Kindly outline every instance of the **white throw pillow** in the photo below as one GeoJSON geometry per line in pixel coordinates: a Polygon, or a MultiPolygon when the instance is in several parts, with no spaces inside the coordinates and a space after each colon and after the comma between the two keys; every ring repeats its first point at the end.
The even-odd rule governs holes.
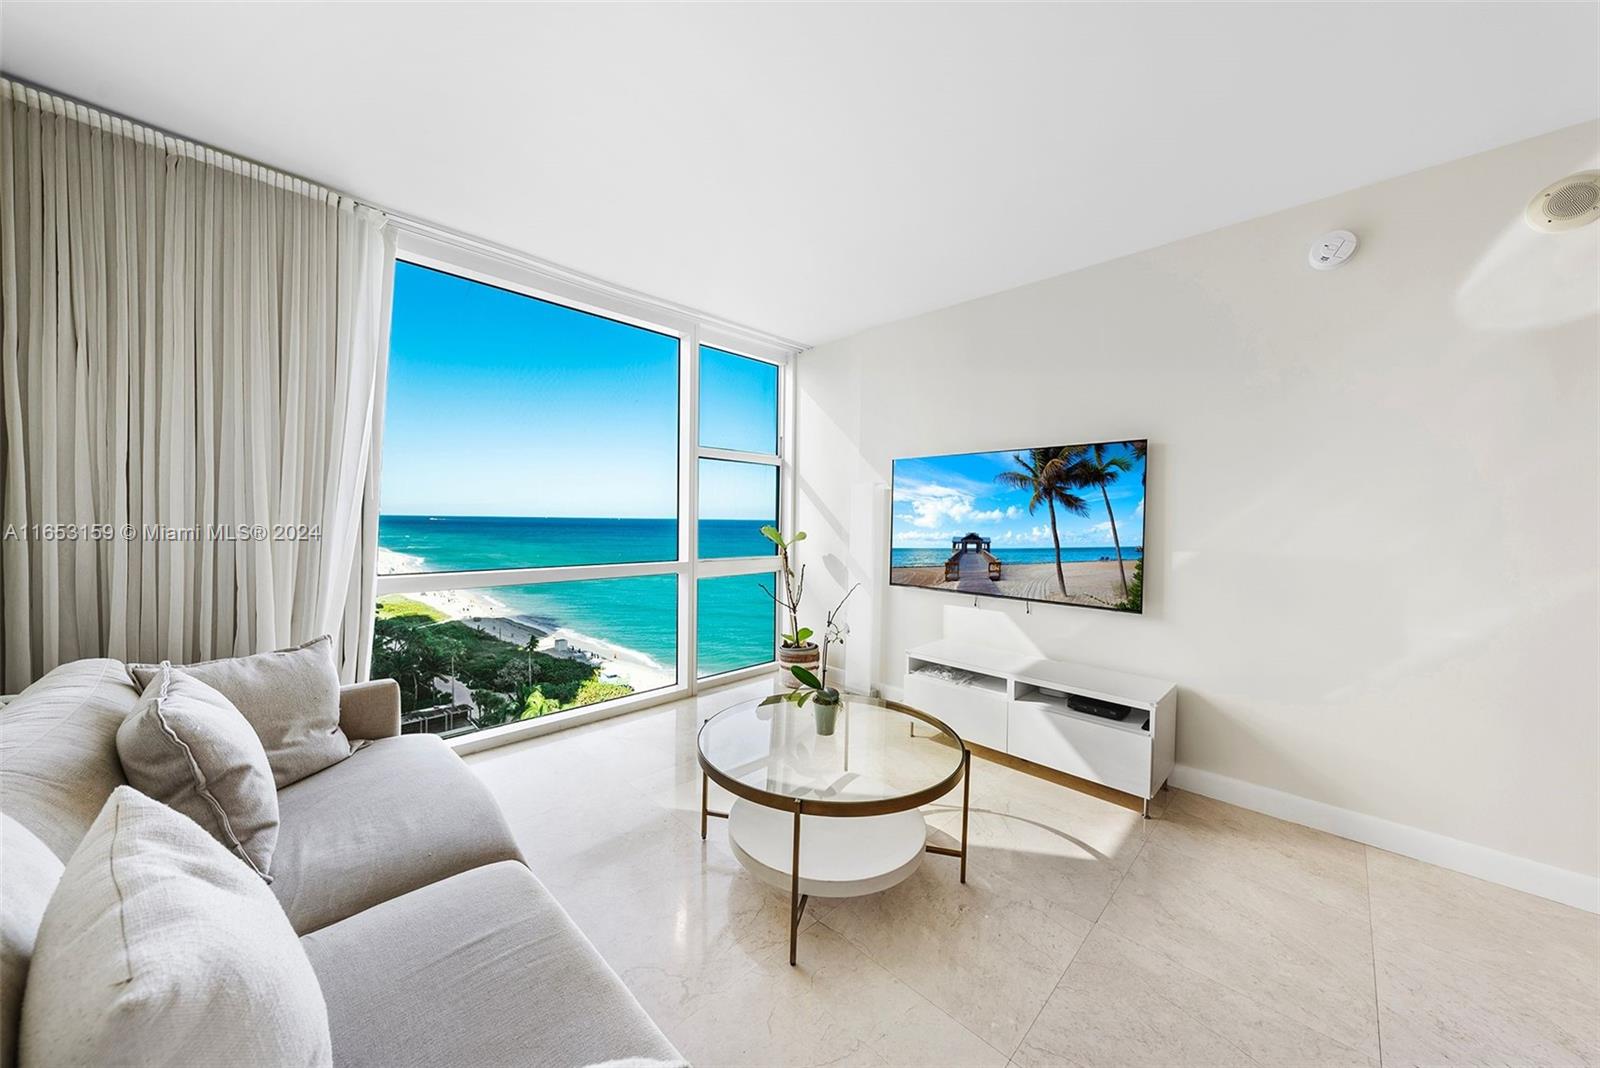
{"type": "Polygon", "coordinates": [[[123,785],[112,794],[68,863],[41,921],[23,997],[19,1050],[20,1068],[66,1065],[331,1065],[332,1059],[327,1009],[315,974],[283,911],[262,880],[186,816],[123,785]]]}
{"type": "MultiPolygon", "coordinates": [[[[340,682],[333,661],[331,636],[324,635],[300,646],[278,651],[177,666],[186,674],[211,686],[231,702],[252,726],[263,744],[278,789],[348,758],[353,748],[339,725],[340,682]]],[[[140,690],[147,688],[160,670],[160,665],[133,664],[128,667],[140,690]]]]}
{"type": "Polygon", "coordinates": [[[274,780],[262,742],[240,712],[215,689],[164,662],[135,707],[116,732],[117,751],[126,777],[132,787],[188,816],[270,882],[268,871],[279,828],[279,808],[274,780]]]}

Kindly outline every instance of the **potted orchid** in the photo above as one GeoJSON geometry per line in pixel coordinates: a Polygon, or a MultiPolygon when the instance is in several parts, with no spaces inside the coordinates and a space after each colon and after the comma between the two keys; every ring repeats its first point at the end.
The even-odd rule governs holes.
{"type": "Polygon", "coordinates": [[[830,645],[843,644],[848,628],[841,623],[840,616],[845,603],[858,587],[859,583],[850,588],[833,610],[826,614],[819,659],[820,675],[799,664],[790,665],[790,673],[796,681],[789,684],[795,688],[792,692],[773,695],[761,701],[762,705],[790,702],[801,708],[812,701],[817,733],[824,736],[833,735],[841,696],[837,688],[827,686],[828,666],[827,653],[830,645]]]}
{"type": "MultiPolygon", "coordinates": [[[[762,588],[786,614],[789,625],[788,632],[780,634],[779,663],[784,668],[792,670],[797,667],[814,672],[820,661],[819,646],[811,640],[815,631],[799,624],[798,613],[805,582],[805,568],[803,564],[796,572],[791,555],[792,548],[807,537],[803,530],[787,540],[776,527],[768,525],[761,528],[761,533],[778,547],[780,583],[776,589],[770,589],[763,583],[762,588]]],[[[785,677],[791,688],[800,684],[791,677],[785,677]]]]}

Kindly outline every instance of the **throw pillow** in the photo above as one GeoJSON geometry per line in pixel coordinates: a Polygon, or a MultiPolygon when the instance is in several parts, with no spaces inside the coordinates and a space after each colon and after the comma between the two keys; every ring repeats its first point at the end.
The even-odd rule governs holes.
{"type": "MultiPolygon", "coordinates": [[[[180,666],[184,673],[207,684],[227,698],[252,726],[264,746],[277,788],[281,788],[345,759],[352,753],[351,744],[339,726],[339,679],[333,663],[331,636],[324,635],[300,646],[279,651],[180,666]]],[[[147,687],[159,671],[160,665],[130,665],[131,674],[141,688],[147,687]]]]}
{"type": "Polygon", "coordinates": [[[283,911],[264,883],[187,817],[127,786],[118,786],[70,859],[42,918],[24,991],[18,1051],[20,1068],[74,1064],[222,1064],[331,1065],[332,1058],[327,1010],[317,978],[283,911]]]}
{"type": "Polygon", "coordinates": [[[214,688],[163,662],[138,703],[117,731],[117,750],[129,785],[191,818],[266,880],[278,832],[279,810],[273,776],[263,744],[239,710],[214,688]]]}

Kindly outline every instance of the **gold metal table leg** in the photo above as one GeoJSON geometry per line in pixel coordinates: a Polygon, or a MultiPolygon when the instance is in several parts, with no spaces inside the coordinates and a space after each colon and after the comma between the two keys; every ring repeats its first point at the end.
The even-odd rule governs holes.
{"type": "Polygon", "coordinates": [[[970,791],[970,779],[971,757],[970,750],[963,748],[963,799],[961,849],[960,862],[960,881],[963,885],[966,881],[966,875],[968,851],[968,826],[970,791]]]}
{"type": "Polygon", "coordinates": [[[927,852],[960,858],[960,882],[965,884],[968,852],[970,797],[970,783],[971,751],[964,748],[961,762],[963,795],[961,837],[959,849],[930,844],[924,845],[927,852]]]}
{"type": "Polygon", "coordinates": [[[797,940],[798,924],[808,899],[799,893],[800,877],[800,864],[801,806],[797,803],[794,816],[791,888],[791,905],[789,962],[791,966],[796,966],[797,940]]]}

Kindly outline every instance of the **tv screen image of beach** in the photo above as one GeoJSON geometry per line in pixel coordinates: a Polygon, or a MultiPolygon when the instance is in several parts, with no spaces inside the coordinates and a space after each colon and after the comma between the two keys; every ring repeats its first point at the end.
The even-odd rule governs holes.
{"type": "Polygon", "coordinates": [[[891,585],[1139,613],[1143,607],[1146,441],[1128,440],[898,459],[892,464],[891,585]]]}

